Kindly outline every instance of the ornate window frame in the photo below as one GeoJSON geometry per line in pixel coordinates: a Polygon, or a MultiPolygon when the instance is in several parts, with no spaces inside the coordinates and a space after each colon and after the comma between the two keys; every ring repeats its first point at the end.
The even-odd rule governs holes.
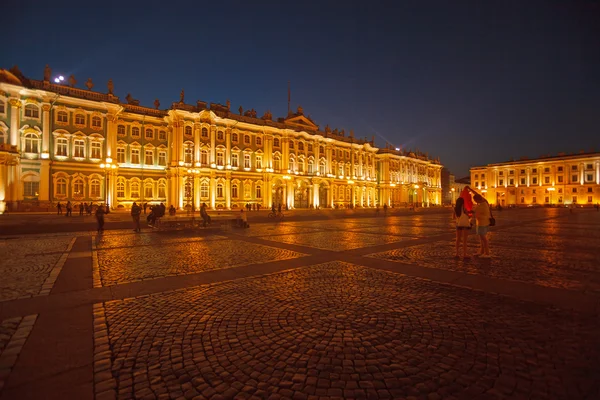
{"type": "Polygon", "coordinates": [[[39,195],[40,173],[32,171],[28,171],[21,176],[21,183],[22,191],[24,199],[31,200],[38,199],[39,195]],[[25,184],[28,182],[32,182],[37,183],[37,192],[33,195],[27,195],[25,189],[25,184]]]}
{"type": "Polygon", "coordinates": [[[73,125],[78,128],[83,128],[87,127],[88,117],[87,119],[88,116],[86,111],[80,108],[74,111],[73,121],[73,125]],[[78,116],[83,116],[83,123],[78,122],[78,116]]]}
{"type": "Polygon", "coordinates": [[[90,117],[90,127],[94,130],[98,131],[103,129],[104,125],[104,117],[101,113],[97,112],[93,112],[90,117]],[[99,125],[94,123],[99,120],[99,125]]]}
{"type": "Polygon", "coordinates": [[[68,198],[69,194],[70,181],[71,177],[64,172],[60,172],[53,174],[53,198],[60,200],[65,200],[68,198]],[[58,189],[62,186],[62,183],[64,183],[64,193],[59,193],[58,189]]]}
{"type": "Polygon", "coordinates": [[[26,125],[21,128],[21,151],[25,158],[30,159],[38,159],[41,149],[42,137],[42,132],[40,128],[36,126],[31,127],[28,125],[26,125]],[[31,141],[32,146],[34,145],[36,146],[30,150],[38,150],[36,151],[27,151],[27,144],[31,141]]]}
{"type": "Polygon", "coordinates": [[[142,147],[139,143],[135,142],[129,144],[129,164],[138,166],[141,165],[141,147],[142,147]],[[136,163],[132,162],[134,161],[133,159],[134,151],[137,151],[138,158],[138,162],[136,163]]]}
{"type": "Polygon", "coordinates": [[[8,139],[9,129],[7,125],[2,121],[0,121],[0,144],[4,143],[4,144],[8,143],[8,139]]]}
{"type": "Polygon", "coordinates": [[[161,145],[157,147],[157,154],[158,152],[157,159],[157,165],[162,167],[166,167],[168,164],[168,149],[162,143],[161,145]],[[162,154],[164,154],[164,163],[162,164],[160,163],[161,155],[162,154]]]}
{"type": "Polygon", "coordinates": [[[32,99],[27,99],[24,103],[22,113],[22,120],[32,120],[40,122],[41,120],[41,108],[38,102],[32,99]],[[33,115],[27,115],[28,111],[34,114],[37,114],[37,116],[33,115]]]}
{"type": "Polygon", "coordinates": [[[68,126],[69,124],[70,119],[69,110],[64,106],[57,106],[54,111],[54,122],[56,125],[63,126],[68,126]],[[58,117],[60,117],[64,114],[67,120],[63,121],[58,117]]]}
{"type": "Polygon", "coordinates": [[[56,160],[63,161],[67,160],[71,154],[71,146],[70,148],[71,140],[71,133],[63,129],[57,129],[52,133],[53,137],[54,151],[54,157],[56,160]],[[59,154],[58,149],[59,151],[59,140],[66,140],[66,154],[64,155],[59,154]]]}

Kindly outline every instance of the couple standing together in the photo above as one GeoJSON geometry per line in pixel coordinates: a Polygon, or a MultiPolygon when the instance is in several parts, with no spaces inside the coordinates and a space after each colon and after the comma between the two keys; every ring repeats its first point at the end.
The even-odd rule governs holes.
{"type": "Polygon", "coordinates": [[[490,206],[486,199],[467,185],[457,200],[454,209],[454,214],[453,218],[456,222],[456,249],[455,258],[459,258],[461,243],[463,250],[463,258],[471,258],[467,253],[467,239],[472,225],[469,213],[474,213],[476,222],[476,233],[480,239],[480,252],[475,255],[484,258],[490,258],[489,249],[489,242],[487,236],[489,226],[493,226],[495,223],[490,206]],[[474,208],[472,200],[477,203],[474,208]],[[473,193],[473,198],[471,201],[471,193],[473,193]]]}

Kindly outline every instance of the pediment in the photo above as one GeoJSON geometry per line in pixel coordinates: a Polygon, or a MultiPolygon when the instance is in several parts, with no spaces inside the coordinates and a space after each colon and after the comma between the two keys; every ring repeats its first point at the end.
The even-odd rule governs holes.
{"type": "Polygon", "coordinates": [[[318,126],[315,124],[308,118],[302,115],[298,115],[285,120],[286,124],[295,126],[300,127],[304,129],[311,130],[318,130],[318,126]]]}

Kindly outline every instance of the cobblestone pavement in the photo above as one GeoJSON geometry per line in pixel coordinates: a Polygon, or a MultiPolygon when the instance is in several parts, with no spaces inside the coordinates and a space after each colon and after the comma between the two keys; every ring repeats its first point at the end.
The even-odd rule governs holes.
{"type": "MultiPolygon", "coordinates": [[[[588,241],[589,247],[584,248],[573,238],[566,240],[562,237],[547,237],[543,235],[520,235],[515,238],[509,230],[490,233],[491,259],[482,259],[475,257],[468,259],[455,259],[455,240],[442,241],[386,251],[369,255],[371,257],[406,263],[416,264],[423,267],[452,270],[512,280],[524,281],[544,286],[570,289],[600,293],[600,254],[597,240],[595,246],[588,241]],[[572,245],[577,251],[576,256],[571,252],[563,251],[572,245]]],[[[479,250],[478,237],[470,237],[468,254],[475,255],[479,250]]]]}
{"type": "Polygon", "coordinates": [[[597,382],[591,383],[600,365],[600,345],[597,339],[598,320],[498,297],[494,295],[457,288],[340,262],[333,262],[293,271],[218,285],[105,303],[109,342],[112,349],[112,373],[119,398],[144,398],[168,393],[175,398],[306,398],[310,395],[343,398],[402,398],[409,396],[436,398],[474,398],[480,394],[491,398],[581,398],[600,394],[597,382]]]}
{"type": "Polygon", "coordinates": [[[3,301],[38,295],[42,290],[44,284],[69,246],[73,239],[73,235],[67,235],[55,236],[44,235],[33,238],[22,237],[0,239],[0,253],[7,255],[0,258],[0,301],[3,301]]]}
{"type": "MultiPolygon", "coordinates": [[[[247,243],[231,240],[223,241],[213,240],[209,243],[205,240],[194,240],[182,242],[168,242],[162,245],[153,246],[125,247],[104,249],[97,252],[98,264],[102,286],[108,286],[149,279],[154,279],[167,276],[182,275],[278,260],[284,260],[303,256],[303,254],[279,248],[247,243]]],[[[102,247],[103,238],[98,247],[102,247]]]]}
{"type": "MultiPolygon", "coordinates": [[[[600,213],[579,210],[572,214],[562,208],[496,211],[498,225],[489,232],[493,259],[454,259],[454,231],[450,213],[423,213],[359,218],[252,223],[249,230],[133,233],[130,229],[93,233],[0,237],[0,250],[11,256],[0,258],[0,400],[53,398],[60,399],[311,399],[600,399],[600,235],[600,213]]],[[[468,237],[472,254],[478,250],[478,237],[468,237]]]]}
{"type": "Polygon", "coordinates": [[[412,239],[411,237],[403,238],[396,236],[390,236],[369,234],[352,231],[336,231],[334,232],[318,232],[289,235],[270,236],[262,237],[267,240],[293,244],[334,251],[341,251],[395,242],[412,239]]]}

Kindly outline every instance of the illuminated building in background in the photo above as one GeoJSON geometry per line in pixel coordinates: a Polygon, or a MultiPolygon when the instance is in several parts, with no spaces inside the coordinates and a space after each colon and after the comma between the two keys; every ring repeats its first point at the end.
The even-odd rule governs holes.
{"type": "Polygon", "coordinates": [[[0,71],[0,206],[15,210],[47,209],[59,202],[109,203],[112,208],[129,208],[133,202],[164,203],[178,208],[199,207],[203,203],[214,209],[238,208],[250,203],[267,208],[281,204],[290,208],[327,207],[375,207],[386,203],[390,206],[413,202],[425,205],[441,204],[441,163],[419,153],[390,148],[379,149],[369,140],[327,127],[321,129],[301,109],[275,121],[269,111],[260,116],[253,110],[232,112],[230,106],[199,101],[194,104],[185,103],[183,90],[178,101],[165,111],[156,100],[153,108],[140,106],[129,94],[123,104],[113,93],[113,83],[109,80],[107,93],[94,92],[91,78],[85,84],[88,90],[77,88],[74,76],[50,78],[51,70],[47,66],[42,80],[27,79],[16,69],[0,71]]]}
{"type": "Polygon", "coordinates": [[[474,188],[483,193],[491,204],[529,206],[572,205],[594,205],[600,202],[600,152],[581,152],[577,154],[570,154],[560,153],[556,156],[548,156],[535,159],[522,159],[518,161],[512,161],[471,168],[470,173],[471,182],[474,188]]]}

